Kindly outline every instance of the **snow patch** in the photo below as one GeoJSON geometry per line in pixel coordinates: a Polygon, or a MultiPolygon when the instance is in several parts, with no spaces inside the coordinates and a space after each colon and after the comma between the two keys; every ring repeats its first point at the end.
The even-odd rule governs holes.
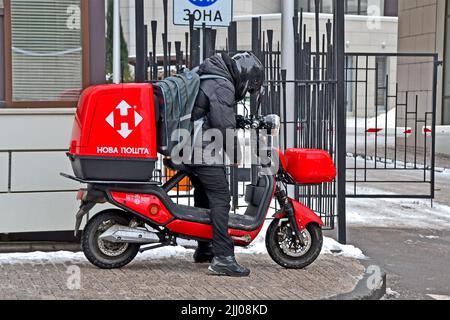
{"type": "Polygon", "coordinates": [[[429,297],[435,300],[442,301],[450,301],[450,296],[446,295],[440,295],[432,294],[428,294],[429,297]]]}
{"type": "MultiPolygon", "coordinates": [[[[367,120],[367,128],[373,128],[386,129],[386,113],[384,112],[375,117],[369,118],[367,120]]],[[[354,128],[356,123],[357,128],[366,128],[366,118],[360,117],[357,118],[353,117],[347,117],[347,127],[354,128]]],[[[387,129],[394,129],[396,125],[396,108],[393,108],[387,112],[387,129]]],[[[400,127],[398,123],[397,124],[400,127]]]]}
{"type": "Polygon", "coordinates": [[[368,259],[367,258],[360,249],[355,247],[351,245],[343,245],[339,243],[335,240],[331,238],[325,237],[324,240],[324,246],[323,244],[322,254],[330,254],[361,260],[363,260],[368,259]]]}
{"type": "MultiPolygon", "coordinates": [[[[349,245],[342,245],[338,243],[338,242],[331,238],[324,237],[324,241],[322,250],[321,254],[329,254],[351,258],[358,259],[366,259],[365,255],[363,254],[361,250],[353,246],[349,245]]],[[[267,254],[267,251],[265,243],[265,238],[266,232],[270,222],[266,222],[264,227],[260,234],[251,245],[246,248],[236,248],[236,253],[247,254],[267,254]]]]}
{"type": "Polygon", "coordinates": [[[439,237],[437,236],[425,236],[420,234],[419,237],[423,239],[439,239],[439,237]]]}
{"type": "Polygon", "coordinates": [[[394,298],[398,299],[400,297],[400,293],[399,293],[395,291],[390,288],[387,288],[386,291],[386,296],[389,298],[394,298]]]}
{"type": "Polygon", "coordinates": [[[19,264],[23,263],[40,264],[45,264],[49,263],[58,264],[70,263],[74,264],[83,262],[87,261],[84,255],[81,251],[76,253],[63,251],[53,252],[41,252],[37,252],[25,253],[20,253],[0,254],[0,264],[19,264]]]}
{"type": "MultiPolygon", "coordinates": [[[[73,264],[86,263],[87,260],[82,252],[73,253],[71,252],[60,251],[58,252],[42,252],[22,253],[0,254],[0,264],[21,264],[25,263],[34,264],[46,264],[50,263],[57,264],[73,264]]],[[[138,255],[135,260],[138,261],[146,261],[179,257],[191,256],[195,251],[191,248],[196,246],[196,242],[180,240],[180,244],[189,247],[187,248],[182,246],[170,247],[166,247],[148,251],[138,255]]],[[[347,245],[342,245],[330,238],[325,237],[322,254],[329,254],[357,259],[366,259],[361,250],[353,246],[347,245]]],[[[239,254],[247,254],[260,255],[267,254],[265,242],[265,236],[267,229],[271,222],[267,220],[260,234],[251,245],[245,248],[236,247],[235,251],[239,254]]]]}
{"type": "MultiPolygon", "coordinates": [[[[73,252],[59,251],[57,252],[40,252],[22,253],[0,254],[0,264],[23,264],[27,263],[36,265],[41,264],[46,264],[50,263],[55,264],[78,264],[87,262],[87,260],[82,252],[73,252]]],[[[166,247],[148,251],[138,255],[135,260],[138,261],[144,261],[185,256],[187,254],[191,254],[195,251],[179,246],[177,247],[166,247]]]]}
{"type": "MultiPolygon", "coordinates": [[[[450,230],[450,207],[446,205],[440,204],[435,202],[432,208],[430,200],[390,199],[367,199],[347,199],[348,225],[359,226],[382,227],[409,228],[418,229],[443,230],[450,230]]],[[[360,191],[365,194],[393,194],[372,188],[360,188],[360,191]]]]}

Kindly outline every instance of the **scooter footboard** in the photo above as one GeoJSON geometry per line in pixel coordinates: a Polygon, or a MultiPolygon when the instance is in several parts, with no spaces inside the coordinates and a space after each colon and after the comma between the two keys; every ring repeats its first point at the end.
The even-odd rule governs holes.
{"type": "MultiPolygon", "coordinates": [[[[298,226],[300,230],[304,230],[309,224],[314,223],[322,227],[324,226],[324,223],[320,217],[312,210],[306,206],[299,202],[293,199],[289,198],[290,203],[291,202],[295,212],[296,221],[298,226]]],[[[278,219],[282,219],[286,217],[286,213],[283,211],[276,214],[274,218],[278,219]]]]}

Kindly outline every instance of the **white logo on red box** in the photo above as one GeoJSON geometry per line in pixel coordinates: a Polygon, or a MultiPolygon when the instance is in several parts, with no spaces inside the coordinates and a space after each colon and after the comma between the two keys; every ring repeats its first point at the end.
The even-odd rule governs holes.
{"type": "Polygon", "coordinates": [[[143,120],[142,116],[136,111],[136,107],[132,107],[124,100],[119,103],[119,105],[109,115],[106,119],[106,122],[113,128],[126,140],[130,135],[139,125],[143,120]]]}

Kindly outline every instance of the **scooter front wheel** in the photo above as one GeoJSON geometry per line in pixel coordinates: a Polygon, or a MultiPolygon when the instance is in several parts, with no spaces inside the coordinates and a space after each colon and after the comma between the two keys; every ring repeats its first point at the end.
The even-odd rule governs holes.
{"type": "Polygon", "coordinates": [[[114,243],[100,239],[100,235],[114,225],[129,226],[131,219],[123,211],[117,210],[106,210],[96,215],[89,221],[84,230],[81,241],[82,249],[87,259],[94,265],[102,269],[118,269],[123,267],[130,263],[135,258],[139,251],[140,245],[136,244],[120,243],[114,243]]]}
{"type": "Polygon", "coordinates": [[[289,221],[275,219],[269,226],[266,236],[266,245],[269,255],[276,263],[285,268],[290,269],[303,269],[314,263],[319,256],[323,245],[323,237],[322,230],[317,224],[310,224],[302,232],[302,243],[294,234],[289,221]]]}

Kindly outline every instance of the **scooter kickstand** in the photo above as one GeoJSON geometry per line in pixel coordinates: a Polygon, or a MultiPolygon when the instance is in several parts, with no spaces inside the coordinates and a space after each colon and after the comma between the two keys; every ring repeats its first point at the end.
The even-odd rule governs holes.
{"type": "Polygon", "coordinates": [[[152,250],[169,246],[176,246],[178,245],[176,239],[174,238],[170,239],[169,237],[170,240],[165,242],[154,245],[151,245],[147,247],[140,249],[139,252],[141,253],[152,250]]]}
{"type": "Polygon", "coordinates": [[[148,251],[153,250],[160,248],[166,247],[172,245],[169,243],[163,243],[155,245],[154,245],[143,248],[138,251],[141,253],[143,253],[148,251]]]}

